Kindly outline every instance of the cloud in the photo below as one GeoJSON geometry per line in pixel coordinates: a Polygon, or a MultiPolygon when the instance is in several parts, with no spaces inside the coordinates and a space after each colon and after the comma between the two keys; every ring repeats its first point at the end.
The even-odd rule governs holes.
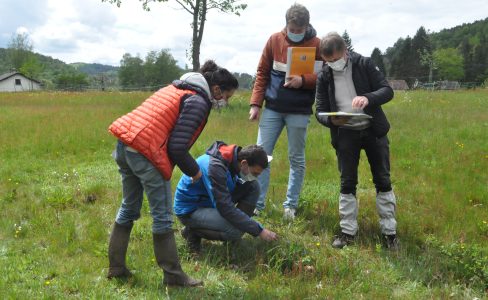
{"type": "Polygon", "coordinates": [[[16,1],[6,0],[8,1],[2,1],[2,6],[0,10],[0,47],[7,47],[11,39],[13,34],[15,34],[18,28],[24,28],[28,31],[31,31],[44,22],[47,14],[47,4],[43,1],[32,0],[16,1]]]}
{"type": "Polygon", "coordinates": [[[76,60],[75,55],[82,53],[86,55],[92,56],[84,46],[94,44],[104,47],[108,37],[115,35],[114,25],[116,21],[115,14],[110,10],[103,11],[101,3],[93,1],[78,1],[68,0],[64,1],[50,0],[47,5],[50,13],[44,24],[32,31],[32,38],[38,51],[42,53],[47,53],[59,55],[59,59],[80,61],[82,57],[76,60]]]}
{"type": "MultiPolygon", "coordinates": [[[[69,62],[94,62],[117,65],[125,52],[143,57],[150,51],[168,48],[180,66],[191,65],[187,53],[190,48],[192,33],[190,25],[193,17],[174,1],[150,3],[151,12],[144,11],[140,1],[123,1],[121,7],[97,0],[51,0],[45,1],[23,0],[3,0],[0,12],[0,47],[6,47],[16,29],[27,30],[33,42],[35,51],[69,62]]],[[[420,26],[435,31],[485,18],[488,5],[487,0],[465,0],[462,7],[470,7],[462,11],[458,1],[446,0],[441,3],[428,0],[397,1],[371,0],[358,1],[352,0],[304,0],[299,1],[309,9],[312,23],[320,37],[331,31],[343,32],[347,30],[352,40],[355,50],[364,55],[370,55],[374,47],[378,47],[383,51],[394,44],[399,37],[413,36],[420,26]]],[[[271,34],[281,30],[285,25],[285,12],[296,0],[242,0],[249,6],[238,16],[212,10],[208,13],[201,50],[200,61],[213,57],[221,65],[234,72],[246,72],[254,75],[264,45],[271,34]]]]}

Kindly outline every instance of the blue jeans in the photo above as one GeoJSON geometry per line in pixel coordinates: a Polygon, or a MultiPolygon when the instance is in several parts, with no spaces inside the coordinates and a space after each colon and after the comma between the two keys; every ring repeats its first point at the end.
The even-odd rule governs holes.
{"type": "MultiPolygon", "coordinates": [[[[199,228],[203,229],[207,229],[220,232],[225,240],[232,241],[238,240],[243,236],[244,232],[238,229],[224,218],[220,214],[216,208],[199,208],[189,215],[183,216],[179,216],[180,221],[186,226],[197,229],[199,228]]],[[[259,185],[256,181],[253,181],[242,184],[237,184],[235,189],[232,194],[232,200],[235,204],[244,203],[250,206],[255,207],[259,194],[259,185]]]]}
{"type": "MultiPolygon", "coordinates": [[[[257,144],[263,147],[268,155],[272,155],[276,143],[284,127],[286,126],[288,141],[288,157],[290,165],[289,177],[286,200],[282,205],[286,208],[297,208],[300,193],[302,188],[305,172],[305,147],[307,128],[310,121],[310,115],[300,114],[293,114],[279,113],[269,109],[265,109],[262,114],[260,119],[257,144]]],[[[258,178],[261,189],[261,193],[257,205],[258,210],[263,210],[265,206],[265,200],[269,185],[270,173],[270,165],[261,174],[258,178]]]]}
{"type": "Polygon", "coordinates": [[[123,196],[122,203],[115,220],[119,225],[129,225],[139,218],[143,199],[143,192],[145,192],[149,202],[150,210],[153,221],[152,232],[159,234],[172,230],[173,219],[172,216],[172,205],[171,182],[163,179],[162,175],[150,161],[140,153],[128,150],[126,145],[119,141],[117,145],[114,158],[118,165],[122,180],[123,196]]]}

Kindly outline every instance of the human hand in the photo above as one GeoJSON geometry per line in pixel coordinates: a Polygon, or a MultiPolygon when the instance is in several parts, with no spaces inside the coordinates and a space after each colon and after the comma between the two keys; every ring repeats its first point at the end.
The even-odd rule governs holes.
{"type": "Polygon", "coordinates": [[[331,122],[336,126],[342,126],[346,124],[350,119],[350,117],[346,116],[331,116],[331,122]]]}
{"type": "Polygon", "coordinates": [[[202,176],[202,173],[199,169],[199,171],[195,176],[191,177],[192,183],[196,183],[202,176]]]}
{"type": "Polygon", "coordinates": [[[364,96],[356,96],[352,101],[352,108],[355,109],[364,109],[369,103],[368,98],[364,96]]]}
{"type": "Polygon", "coordinates": [[[278,239],[278,238],[277,234],[269,230],[265,229],[263,229],[259,235],[259,239],[260,238],[265,241],[274,241],[278,239]]]}
{"type": "Polygon", "coordinates": [[[302,77],[297,75],[293,75],[289,77],[287,77],[285,82],[284,87],[291,88],[301,88],[303,84],[302,79],[302,77]]]}
{"type": "Polygon", "coordinates": [[[249,112],[249,120],[254,121],[259,120],[260,108],[259,106],[253,105],[252,105],[249,112]]]}

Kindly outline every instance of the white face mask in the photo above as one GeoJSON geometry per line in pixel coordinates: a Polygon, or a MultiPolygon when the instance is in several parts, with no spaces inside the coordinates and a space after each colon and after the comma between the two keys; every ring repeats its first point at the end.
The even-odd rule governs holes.
{"type": "Polygon", "coordinates": [[[343,71],[346,65],[346,60],[343,58],[340,59],[334,62],[327,62],[328,65],[335,71],[343,71]]]}
{"type": "Polygon", "coordinates": [[[243,180],[247,182],[248,181],[252,181],[257,180],[257,177],[252,174],[253,173],[245,174],[241,171],[239,174],[239,177],[243,180]]]}

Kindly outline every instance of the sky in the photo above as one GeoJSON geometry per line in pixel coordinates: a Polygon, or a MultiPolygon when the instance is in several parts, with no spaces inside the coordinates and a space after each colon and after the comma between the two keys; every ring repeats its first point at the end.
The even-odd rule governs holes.
{"type": "MultiPolygon", "coordinates": [[[[192,66],[188,56],[192,33],[190,25],[193,17],[181,8],[175,0],[164,3],[151,3],[149,12],[143,10],[140,0],[123,0],[120,8],[115,5],[97,0],[0,0],[0,48],[6,48],[14,35],[18,33],[28,33],[35,51],[69,63],[79,62],[108,64],[118,66],[124,53],[143,57],[150,51],[169,49],[181,67],[192,66]]],[[[441,1],[427,0],[341,0],[303,0],[297,2],[306,6],[310,12],[312,24],[320,37],[331,31],[342,33],[347,29],[355,51],[369,57],[376,46],[383,52],[401,37],[413,36],[421,25],[432,32],[483,19],[488,17],[488,0],[445,0],[441,1]]],[[[200,60],[213,59],[220,65],[233,72],[254,74],[263,48],[270,35],[284,28],[286,11],[296,0],[241,0],[249,6],[238,16],[210,10],[205,25],[200,60]]]]}

